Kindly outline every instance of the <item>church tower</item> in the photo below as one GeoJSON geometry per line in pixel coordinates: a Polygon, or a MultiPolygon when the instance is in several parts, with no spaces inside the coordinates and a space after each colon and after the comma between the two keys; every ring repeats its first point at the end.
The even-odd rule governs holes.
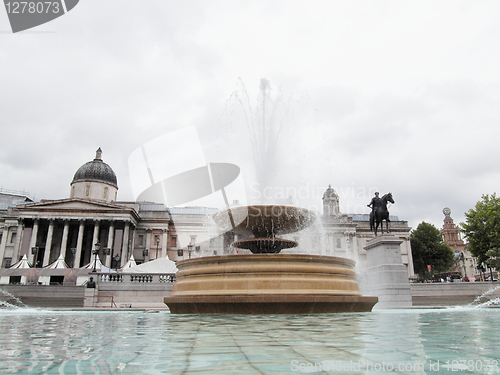
{"type": "Polygon", "coordinates": [[[323,196],[323,215],[326,216],[336,216],[340,214],[339,205],[339,197],[338,195],[333,188],[332,189],[330,184],[328,188],[325,192],[323,196]]]}
{"type": "Polygon", "coordinates": [[[461,238],[460,233],[460,229],[455,225],[453,220],[451,217],[451,210],[447,207],[443,209],[443,214],[445,215],[443,228],[441,230],[443,237],[444,242],[448,244],[452,248],[455,253],[459,253],[465,251],[465,246],[464,242],[461,238]]]}
{"type": "Polygon", "coordinates": [[[443,228],[441,230],[444,242],[448,244],[451,247],[455,254],[455,263],[454,270],[460,271],[463,277],[468,278],[474,277],[477,265],[475,260],[467,249],[465,244],[460,235],[460,229],[455,225],[453,220],[451,217],[451,211],[447,206],[443,210],[443,214],[445,215],[443,228]]]}

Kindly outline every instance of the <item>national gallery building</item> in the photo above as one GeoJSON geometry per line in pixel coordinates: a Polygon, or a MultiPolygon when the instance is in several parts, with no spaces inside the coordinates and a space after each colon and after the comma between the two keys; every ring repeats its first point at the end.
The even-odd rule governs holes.
{"type": "MultiPolygon", "coordinates": [[[[99,148],[94,159],[82,165],[76,172],[70,184],[70,198],[35,201],[26,194],[0,190],[0,266],[6,269],[26,256],[29,263],[39,268],[48,266],[59,260],[63,260],[69,268],[79,268],[87,266],[98,259],[100,264],[112,269],[120,269],[132,256],[138,264],[166,256],[173,261],[203,256],[233,254],[246,251],[230,247],[235,238],[231,233],[222,233],[212,220],[212,216],[218,209],[203,207],[169,207],[153,202],[131,202],[117,201],[118,184],[116,175],[110,166],[102,160],[101,150],[99,148]]],[[[323,212],[320,216],[323,232],[299,239],[299,247],[292,252],[305,252],[345,257],[355,259],[361,272],[366,266],[366,242],[374,236],[369,227],[369,215],[343,214],[339,212],[339,197],[330,186],[323,195],[323,212]]],[[[409,277],[414,276],[409,235],[410,229],[406,221],[401,221],[396,217],[391,217],[391,234],[402,240],[401,248],[402,262],[407,268],[409,277]]]]}

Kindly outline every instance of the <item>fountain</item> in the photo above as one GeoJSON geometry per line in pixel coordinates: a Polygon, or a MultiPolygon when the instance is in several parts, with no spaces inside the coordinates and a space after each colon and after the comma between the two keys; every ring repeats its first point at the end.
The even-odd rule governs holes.
{"type": "Polygon", "coordinates": [[[308,210],[296,207],[276,205],[257,205],[231,208],[214,215],[213,220],[225,231],[230,231],[242,238],[234,242],[232,246],[249,250],[254,254],[228,255],[189,259],[177,263],[178,270],[172,295],[164,299],[172,314],[215,313],[244,314],[298,314],[371,311],[378,298],[361,296],[354,270],[355,262],[346,258],[300,254],[279,254],[281,250],[297,246],[297,242],[279,238],[278,235],[296,232],[310,225],[316,218],[315,214],[308,210]]]}

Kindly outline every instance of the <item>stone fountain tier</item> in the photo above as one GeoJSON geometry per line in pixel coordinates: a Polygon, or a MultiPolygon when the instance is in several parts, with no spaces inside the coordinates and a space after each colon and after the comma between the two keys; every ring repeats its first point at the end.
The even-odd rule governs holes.
{"type": "Polygon", "coordinates": [[[314,222],[316,218],[315,214],[307,209],[282,205],[255,205],[253,206],[243,206],[231,208],[217,213],[213,215],[213,219],[220,228],[225,231],[229,231],[243,235],[253,235],[257,238],[271,238],[277,235],[296,232],[305,228],[314,222]]]}
{"type": "Polygon", "coordinates": [[[273,238],[275,239],[263,238],[253,238],[251,239],[235,241],[231,245],[237,248],[249,249],[252,253],[256,254],[265,253],[279,253],[283,249],[293,248],[298,246],[298,243],[296,241],[281,239],[273,238]]]}
{"type": "Polygon", "coordinates": [[[278,238],[275,236],[296,232],[302,230],[314,222],[317,216],[314,213],[306,209],[296,207],[280,205],[257,205],[253,206],[244,206],[231,208],[213,215],[213,219],[222,230],[226,231],[230,231],[246,238],[235,242],[232,245],[239,248],[249,249],[254,253],[278,253],[283,249],[297,247],[297,242],[278,238]]]}
{"type": "Polygon", "coordinates": [[[185,260],[177,263],[178,271],[172,295],[163,299],[173,314],[200,313],[272,314],[291,314],[371,311],[377,301],[377,297],[363,297],[360,293],[354,270],[355,262],[346,258],[295,254],[251,254],[243,255],[217,256],[185,260]]]}

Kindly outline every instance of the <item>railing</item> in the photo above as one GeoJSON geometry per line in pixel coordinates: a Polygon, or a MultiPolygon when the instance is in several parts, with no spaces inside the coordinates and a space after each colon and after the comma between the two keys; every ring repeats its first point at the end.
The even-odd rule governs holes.
{"type": "Polygon", "coordinates": [[[135,274],[113,273],[97,273],[97,280],[98,284],[111,283],[136,284],[138,283],[143,284],[162,284],[171,283],[175,282],[175,274],[135,274]]]}

